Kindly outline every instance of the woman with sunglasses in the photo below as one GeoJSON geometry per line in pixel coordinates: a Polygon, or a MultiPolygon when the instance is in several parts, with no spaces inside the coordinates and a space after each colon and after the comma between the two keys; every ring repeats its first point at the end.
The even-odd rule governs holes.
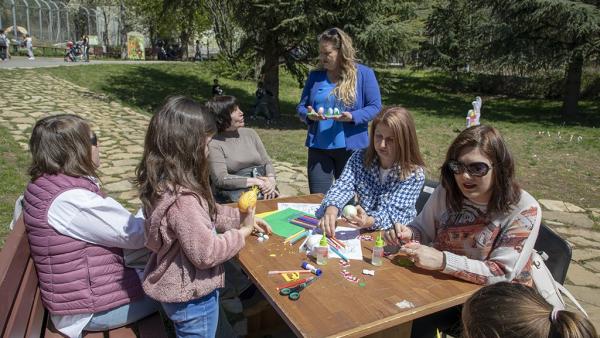
{"type": "MultiPolygon", "coordinates": [[[[531,286],[532,282],[530,274],[531,263],[530,259],[541,221],[541,208],[532,196],[520,188],[515,179],[515,166],[513,158],[498,130],[492,127],[481,125],[466,129],[458,135],[449,148],[441,172],[441,184],[433,193],[418,216],[408,225],[398,224],[384,234],[388,244],[402,245],[401,250],[420,268],[439,271],[470,282],[487,285],[504,281],[514,282],[531,286]]],[[[413,337],[433,336],[435,327],[444,327],[438,318],[432,321],[439,323],[430,326],[429,316],[413,322],[413,337]]],[[[456,322],[461,319],[457,313],[456,322]]]]}
{"type": "Polygon", "coordinates": [[[144,247],[144,220],[140,213],[133,215],[119,203],[102,192],[96,172],[100,162],[98,140],[87,121],[77,115],[64,114],[44,117],[35,124],[29,144],[32,160],[29,172],[31,179],[24,194],[24,221],[33,258],[38,275],[42,301],[55,327],[66,337],[80,337],[82,331],[102,331],[122,326],[136,321],[158,310],[158,303],[145,297],[137,271],[124,266],[123,249],[139,249],[144,247]]]}
{"type": "Polygon", "coordinates": [[[331,28],[319,35],[319,64],[317,69],[310,72],[302,93],[301,100],[297,107],[298,116],[308,127],[307,138],[305,144],[308,148],[308,173],[309,189],[311,193],[326,193],[335,179],[339,178],[346,163],[354,150],[365,149],[368,145],[368,125],[381,109],[381,99],[379,87],[373,70],[357,62],[351,38],[339,28],[331,28]]]}

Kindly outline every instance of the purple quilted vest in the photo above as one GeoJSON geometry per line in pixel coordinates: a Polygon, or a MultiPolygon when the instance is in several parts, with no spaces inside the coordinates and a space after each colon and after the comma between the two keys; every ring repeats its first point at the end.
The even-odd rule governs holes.
{"type": "Polygon", "coordinates": [[[24,200],[24,218],[31,250],[38,276],[43,304],[52,314],[65,315],[87,313],[94,313],[115,308],[143,296],[143,291],[138,277],[134,270],[125,267],[121,248],[110,248],[85,242],[62,235],[53,229],[48,223],[48,211],[55,198],[67,190],[81,188],[100,194],[100,190],[95,183],[86,178],[78,178],[65,175],[44,175],[27,185],[24,200]]]}

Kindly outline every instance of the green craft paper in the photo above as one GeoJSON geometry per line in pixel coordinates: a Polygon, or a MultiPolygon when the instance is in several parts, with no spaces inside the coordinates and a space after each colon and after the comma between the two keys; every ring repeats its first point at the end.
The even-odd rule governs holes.
{"type": "Polygon", "coordinates": [[[304,228],[290,223],[289,220],[305,215],[310,215],[291,208],[287,208],[280,211],[274,213],[265,217],[264,220],[272,227],[273,233],[279,236],[286,238],[292,235],[297,233],[302,230],[306,230],[304,228]]]}

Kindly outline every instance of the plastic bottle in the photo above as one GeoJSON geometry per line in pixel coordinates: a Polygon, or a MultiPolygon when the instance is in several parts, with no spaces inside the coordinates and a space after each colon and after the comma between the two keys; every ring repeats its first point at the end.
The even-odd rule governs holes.
{"type": "Polygon", "coordinates": [[[381,232],[380,232],[378,237],[373,248],[372,257],[371,263],[376,266],[381,266],[383,262],[383,258],[384,250],[385,243],[382,238],[381,232]]]}
{"type": "Polygon", "coordinates": [[[327,264],[328,254],[328,248],[329,250],[327,239],[324,233],[317,248],[316,246],[316,252],[317,264],[320,265],[325,265],[327,264]]]}

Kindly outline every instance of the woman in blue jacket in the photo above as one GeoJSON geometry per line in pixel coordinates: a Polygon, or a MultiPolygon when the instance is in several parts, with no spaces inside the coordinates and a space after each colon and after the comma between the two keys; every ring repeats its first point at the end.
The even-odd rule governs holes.
{"type": "Polygon", "coordinates": [[[372,69],[356,62],[355,53],[351,38],[339,28],[332,28],[319,35],[319,68],[309,74],[297,110],[299,118],[308,125],[308,132],[305,144],[308,148],[308,172],[309,188],[311,193],[326,193],[333,183],[333,178],[339,178],[348,159],[354,150],[366,148],[368,144],[368,124],[381,109],[381,99],[379,87],[374,73],[372,69]]]}

